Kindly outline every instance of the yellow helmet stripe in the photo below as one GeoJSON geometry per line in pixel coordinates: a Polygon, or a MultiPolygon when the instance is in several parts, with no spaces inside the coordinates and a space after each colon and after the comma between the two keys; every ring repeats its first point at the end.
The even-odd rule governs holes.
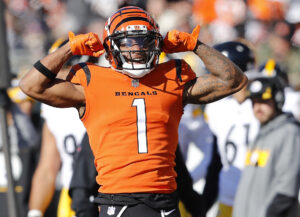
{"type": "Polygon", "coordinates": [[[274,59],[269,59],[266,64],[265,67],[265,72],[267,76],[276,76],[274,75],[275,69],[274,71],[276,63],[274,59]]]}

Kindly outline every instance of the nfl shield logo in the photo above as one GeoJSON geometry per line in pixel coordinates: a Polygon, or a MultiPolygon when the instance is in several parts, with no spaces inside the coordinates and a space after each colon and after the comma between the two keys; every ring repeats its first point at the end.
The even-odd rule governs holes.
{"type": "Polygon", "coordinates": [[[133,87],[137,88],[139,85],[139,80],[137,79],[132,79],[132,83],[131,81],[133,87]]]}
{"type": "Polygon", "coordinates": [[[108,215],[114,215],[115,213],[115,209],[117,209],[113,206],[109,206],[107,212],[108,215]]]}

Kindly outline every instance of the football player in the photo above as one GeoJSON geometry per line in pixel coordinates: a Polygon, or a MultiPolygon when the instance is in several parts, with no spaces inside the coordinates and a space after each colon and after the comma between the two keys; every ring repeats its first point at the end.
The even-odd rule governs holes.
{"type": "Polygon", "coordinates": [[[138,7],[131,6],[120,9],[106,21],[103,37],[103,45],[96,34],[90,33],[77,35],[69,32],[69,43],[38,61],[21,81],[20,85],[23,91],[33,98],[56,107],[73,107],[77,108],[82,121],[86,127],[90,143],[95,159],[95,164],[98,174],[96,179],[100,186],[98,195],[95,201],[100,204],[100,217],[109,216],[164,216],[175,217],[180,216],[178,208],[178,199],[176,195],[176,174],[174,170],[175,151],[178,143],[178,126],[185,105],[189,103],[200,104],[212,102],[238,91],[247,84],[247,78],[235,64],[219,52],[198,40],[200,26],[196,27],[191,34],[174,30],[170,31],[163,39],[159,31],[159,27],[149,13],[138,7]],[[158,65],[158,58],[162,49],[165,53],[192,51],[201,58],[210,73],[196,78],[195,74],[186,62],[181,60],[172,60],[158,65]],[[88,55],[98,57],[105,53],[112,67],[103,67],[89,63],[76,65],[71,71],[68,77],[70,81],[60,80],[55,77],[64,63],[73,55],[88,55]]]}
{"type": "MultiPolygon", "coordinates": [[[[69,194],[72,199],[72,207],[74,208],[77,217],[95,217],[99,215],[97,206],[95,206],[94,199],[97,194],[98,185],[95,178],[98,175],[94,163],[94,158],[90,146],[87,134],[86,134],[81,142],[81,146],[76,155],[74,165],[74,170],[69,189],[69,194]]],[[[176,178],[178,195],[180,200],[179,205],[181,216],[187,216],[200,217],[205,216],[205,208],[206,200],[204,203],[203,197],[193,189],[193,182],[188,170],[186,167],[183,157],[178,147],[175,154],[176,154],[175,163],[176,163],[175,170],[177,174],[176,178]]]]}
{"type": "MultiPolygon", "coordinates": [[[[249,143],[253,140],[257,133],[259,124],[253,114],[251,101],[247,97],[247,90],[245,86],[243,89],[233,95],[213,103],[206,105],[205,110],[207,114],[209,126],[217,138],[218,152],[221,158],[222,168],[219,174],[218,195],[218,204],[219,208],[218,215],[220,217],[230,217],[232,214],[232,208],[237,187],[244,164],[246,150],[249,143]]],[[[255,65],[254,52],[244,43],[237,41],[231,41],[219,44],[218,44],[213,47],[215,48],[230,59],[240,67],[242,71],[250,77],[255,65]]]]}

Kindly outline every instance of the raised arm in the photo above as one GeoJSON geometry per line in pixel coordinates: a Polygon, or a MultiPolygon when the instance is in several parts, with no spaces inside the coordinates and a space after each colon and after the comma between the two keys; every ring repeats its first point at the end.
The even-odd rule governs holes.
{"type": "Polygon", "coordinates": [[[238,91],[247,84],[247,78],[239,68],[230,60],[218,51],[213,48],[206,45],[198,41],[194,53],[200,57],[209,73],[200,76],[196,79],[191,81],[186,84],[184,94],[184,103],[204,104],[212,102],[234,93],[238,91]]]}
{"type": "Polygon", "coordinates": [[[183,95],[183,103],[203,104],[215,101],[236,92],[246,85],[247,81],[247,77],[242,72],[233,62],[216,50],[204,44],[197,39],[200,31],[200,26],[198,25],[191,34],[175,30],[169,31],[164,40],[163,49],[165,53],[170,53],[192,51],[204,62],[205,66],[209,73],[201,76],[187,83],[186,83],[183,95]]]}
{"type": "Polygon", "coordinates": [[[69,36],[69,42],[54,52],[48,55],[35,64],[33,68],[24,76],[20,83],[20,87],[23,92],[35,99],[50,105],[58,107],[79,107],[85,104],[85,98],[83,88],[82,86],[63,80],[59,79],[56,77],[65,62],[73,55],[88,55],[98,57],[104,53],[103,47],[97,35],[93,33],[84,34],[75,36],[71,33],[69,36]]]}

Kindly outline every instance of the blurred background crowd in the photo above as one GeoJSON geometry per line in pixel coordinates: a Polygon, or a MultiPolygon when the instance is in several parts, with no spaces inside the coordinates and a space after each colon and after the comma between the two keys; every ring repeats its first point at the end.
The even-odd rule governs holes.
{"type": "MultiPolygon", "coordinates": [[[[296,91],[300,91],[300,0],[294,0],[4,0],[6,7],[5,13],[9,60],[11,72],[16,79],[12,80],[12,86],[9,91],[9,97],[20,106],[21,110],[33,120],[32,124],[25,120],[27,124],[24,128],[33,128],[37,132],[31,131],[28,141],[35,143],[40,143],[41,131],[40,107],[37,103],[21,93],[17,87],[19,78],[30,69],[35,62],[47,54],[50,47],[58,38],[66,38],[70,30],[76,34],[91,32],[97,33],[101,40],[105,22],[118,8],[129,5],[136,5],[150,12],[159,25],[163,38],[169,30],[176,29],[189,33],[198,23],[201,27],[199,39],[210,46],[224,42],[238,40],[246,44],[255,54],[255,69],[271,58],[279,64],[288,77],[288,83],[296,91]]],[[[28,200],[31,177],[38,161],[39,145],[28,144],[35,147],[26,158],[23,168],[32,167],[26,178],[28,183],[18,192],[23,192],[25,196],[24,201],[28,200]]],[[[192,52],[170,55],[168,58],[176,57],[184,58],[197,74],[206,73],[200,61],[192,52]]],[[[190,168],[197,163],[195,157],[202,153],[194,152],[193,158],[188,159],[187,163],[190,168]]],[[[103,54],[98,63],[102,65],[107,64],[103,54]]],[[[5,185],[1,180],[5,174],[0,173],[0,189],[5,185]]],[[[1,204],[0,209],[5,208],[6,204],[1,204]]],[[[162,54],[162,61],[165,54],[162,54]]],[[[295,109],[299,111],[300,107],[295,109]]]]}
{"type": "Polygon", "coordinates": [[[300,54],[299,50],[300,44],[300,2],[296,0],[150,0],[53,0],[3,0],[7,3],[6,17],[10,59],[12,72],[16,75],[28,70],[36,60],[45,55],[50,45],[59,37],[66,36],[69,31],[80,33],[92,31],[98,34],[102,38],[103,27],[106,20],[117,8],[127,5],[136,5],[145,9],[150,12],[159,24],[163,36],[170,30],[175,28],[181,31],[191,32],[196,24],[201,24],[200,40],[210,45],[240,38],[246,39],[255,51],[258,65],[272,57],[286,69],[292,86],[299,89],[300,83],[300,61],[298,61],[300,54]]]}

